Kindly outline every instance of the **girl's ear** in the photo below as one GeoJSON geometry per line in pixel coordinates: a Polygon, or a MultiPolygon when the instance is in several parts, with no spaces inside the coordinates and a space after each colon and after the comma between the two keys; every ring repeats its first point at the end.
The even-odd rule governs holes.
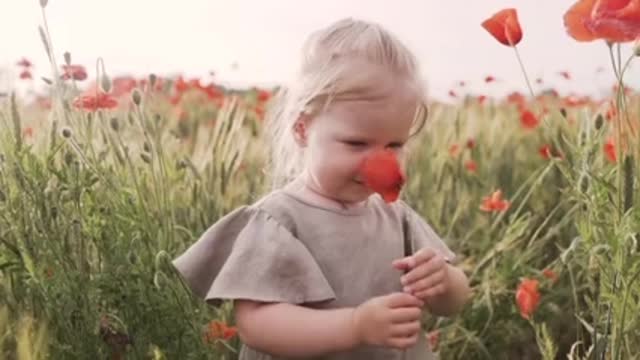
{"type": "Polygon", "coordinates": [[[292,128],[294,138],[297,144],[302,147],[306,147],[308,142],[308,125],[310,122],[310,115],[302,112],[294,124],[292,128]]]}

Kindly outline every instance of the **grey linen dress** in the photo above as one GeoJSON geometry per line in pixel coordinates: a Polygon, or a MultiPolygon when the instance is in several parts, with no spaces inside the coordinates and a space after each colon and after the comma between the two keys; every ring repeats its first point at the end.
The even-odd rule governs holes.
{"type": "MultiPolygon", "coordinates": [[[[403,291],[399,280],[402,273],[391,265],[392,261],[404,256],[404,233],[409,235],[414,250],[429,246],[451,261],[455,255],[424,220],[403,201],[387,204],[377,195],[370,196],[363,207],[346,210],[320,207],[284,190],[278,190],[270,193],[254,204],[240,207],[223,217],[213,225],[189,248],[172,263],[195,294],[211,304],[217,304],[224,299],[247,299],[266,302],[284,302],[319,309],[354,307],[373,297],[403,291]]],[[[402,358],[402,351],[382,347],[362,346],[347,352],[335,353],[312,359],[333,360],[425,360],[434,358],[424,336],[419,336],[418,344],[406,351],[406,358],[402,358]]],[[[277,360],[282,358],[264,353],[243,344],[239,360],[277,360]]]]}

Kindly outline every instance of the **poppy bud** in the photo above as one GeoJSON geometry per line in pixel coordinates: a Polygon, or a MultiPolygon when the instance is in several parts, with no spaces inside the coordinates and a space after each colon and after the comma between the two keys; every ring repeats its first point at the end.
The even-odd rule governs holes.
{"type": "Polygon", "coordinates": [[[109,92],[111,89],[111,81],[107,75],[103,75],[102,79],[101,80],[101,87],[104,93],[109,93],[109,92]]]}
{"type": "Polygon", "coordinates": [[[64,55],[64,59],[66,64],[69,66],[71,65],[71,54],[69,52],[65,52],[64,55]]]}
{"type": "Polygon", "coordinates": [[[640,57],[640,36],[636,41],[634,45],[633,52],[636,57],[640,57]]]}
{"type": "Polygon", "coordinates": [[[116,117],[112,117],[110,120],[110,125],[113,130],[117,132],[119,129],[119,122],[117,118],[116,117]]]}
{"type": "Polygon", "coordinates": [[[64,138],[70,138],[72,136],[72,132],[70,128],[66,127],[63,127],[65,128],[62,128],[61,133],[64,138]]]}
{"type": "Polygon", "coordinates": [[[141,100],[141,95],[138,89],[134,89],[132,93],[132,100],[135,105],[138,106],[140,105],[142,98],[141,100]]]}
{"type": "Polygon", "coordinates": [[[154,89],[157,80],[157,76],[153,73],[149,75],[149,81],[150,89],[154,89]]]}
{"type": "Polygon", "coordinates": [[[150,164],[152,160],[150,155],[147,153],[141,153],[140,155],[143,161],[149,164],[150,164]]]}

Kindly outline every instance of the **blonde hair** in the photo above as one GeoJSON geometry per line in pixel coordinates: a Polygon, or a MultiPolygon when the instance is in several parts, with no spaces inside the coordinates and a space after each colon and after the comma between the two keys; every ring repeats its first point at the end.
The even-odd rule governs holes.
{"type": "Polygon", "coordinates": [[[333,101],[339,101],[341,97],[366,91],[365,81],[353,68],[353,61],[362,61],[381,66],[413,82],[419,97],[424,100],[417,107],[415,120],[421,120],[420,129],[426,120],[426,91],[421,81],[418,67],[415,57],[404,44],[378,24],[350,18],[345,18],[311,34],[302,48],[302,63],[292,82],[278,91],[273,104],[265,119],[266,133],[271,146],[271,156],[269,170],[273,187],[278,188],[295,178],[304,168],[304,158],[303,149],[298,146],[293,135],[293,128],[301,113],[314,114],[325,109],[333,101]]]}

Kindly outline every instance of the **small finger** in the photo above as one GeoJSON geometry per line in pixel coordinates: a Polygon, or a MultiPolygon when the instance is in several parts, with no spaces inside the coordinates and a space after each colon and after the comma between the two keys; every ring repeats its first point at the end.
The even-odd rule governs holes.
{"type": "Polygon", "coordinates": [[[434,249],[429,248],[422,248],[415,253],[414,256],[415,257],[417,262],[419,263],[426,262],[438,254],[433,250],[434,249]]]}
{"type": "Polygon", "coordinates": [[[395,337],[390,339],[389,342],[389,346],[400,350],[409,348],[413,346],[417,343],[419,334],[416,334],[410,337],[395,337]]]}
{"type": "Polygon", "coordinates": [[[412,295],[400,292],[392,294],[388,297],[386,305],[390,308],[417,307],[416,306],[420,307],[424,305],[423,301],[412,295]]]}
{"type": "Polygon", "coordinates": [[[406,323],[402,324],[396,324],[391,328],[390,333],[392,337],[408,337],[412,336],[416,334],[420,331],[421,327],[419,320],[406,323]]]}
{"type": "Polygon", "coordinates": [[[391,321],[395,324],[400,323],[404,323],[419,320],[422,315],[422,309],[419,307],[406,307],[404,308],[393,309],[391,315],[391,321]]]}
{"type": "Polygon", "coordinates": [[[414,294],[428,289],[440,283],[444,280],[445,274],[443,270],[439,270],[434,273],[429,274],[422,278],[413,282],[406,286],[408,290],[414,294]]]}
{"type": "Polygon", "coordinates": [[[445,264],[445,260],[440,256],[435,256],[425,263],[423,263],[409,271],[409,272],[401,277],[401,283],[406,286],[411,284],[416,281],[425,277],[430,274],[440,270],[444,269],[445,264]]]}
{"type": "Polygon", "coordinates": [[[422,291],[417,292],[415,295],[417,297],[423,299],[444,294],[446,291],[446,287],[442,284],[440,284],[422,291]]]}

